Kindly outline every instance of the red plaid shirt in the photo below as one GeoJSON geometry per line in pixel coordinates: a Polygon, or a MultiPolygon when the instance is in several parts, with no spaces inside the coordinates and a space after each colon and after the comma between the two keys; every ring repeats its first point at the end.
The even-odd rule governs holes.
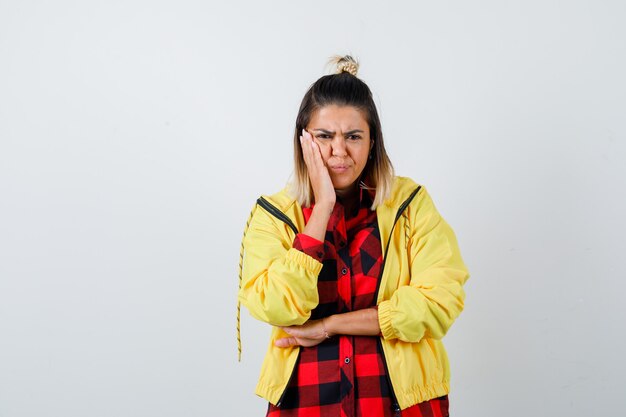
{"type": "MultiPolygon", "coordinates": [[[[276,417],[370,417],[402,416],[407,417],[448,417],[448,395],[417,404],[400,412],[397,409],[378,337],[339,335],[312,347],[301,347],[294,372],[278,407],[269,403],[267,416],[276,417]]],[[[368,208],[372,205],[373,192],[360,188],[359,203],[351,213],[346,213],[339,197],[328,222],[324,243],[303,233],[297,234],[292,246],[323,262],[323,267],[318,278],[319,305],[312,311],[311,319],[320,319],[332,315],[376,306],[375,295],[381,269],[383,257],[376,213],[368,208]]],[[[306,223],[310,219],[313,207],[302,209],[306,223]]]]}

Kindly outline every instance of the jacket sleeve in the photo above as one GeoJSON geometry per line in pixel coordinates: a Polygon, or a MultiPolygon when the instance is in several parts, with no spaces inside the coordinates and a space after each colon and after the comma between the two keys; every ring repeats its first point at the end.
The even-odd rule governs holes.
{"type": "Polygon", "coordinates": [[[410,276],[409,285],[400,286],[389,300],[383,301],[378,305],[379,322],[383,339],[398,339],[408,342],[418,342],[424,337],[441,339],[464,308],[465,293],[463,287],[469,277],[469,273],[462,259],[454,232],[437,211],[428,192],[423,186],[416,198],[409,216],[409,224],[410,234],[407,248],[410,276]]]}
{"type": "Polygon", "coordinates": [[[285,224],[257,205],[243,236],[244,253],[242,258],[241,285],[238,295],[238,299],[256,319],[278,326],[301,325],[310,318],[311,312],[319,303],[317,279],[323,264],[306,253],[293,247],[293,242],[286,238],[285,224]]]}

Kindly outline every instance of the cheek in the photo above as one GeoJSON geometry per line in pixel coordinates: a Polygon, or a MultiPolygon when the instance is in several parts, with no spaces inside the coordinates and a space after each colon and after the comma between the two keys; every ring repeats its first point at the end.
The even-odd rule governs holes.
{"type": "Polygon", "coordinates": [[[364,166],[367,162],[369,152],[365,150],[367,148],[359,148],[354,150],[353,154],[353,158],[355,163],[360,166],[364,166]]]}

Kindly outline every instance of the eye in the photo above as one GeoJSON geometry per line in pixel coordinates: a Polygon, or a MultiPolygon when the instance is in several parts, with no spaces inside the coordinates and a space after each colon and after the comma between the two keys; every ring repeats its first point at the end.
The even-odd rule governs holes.
{"type": "Polygon", "coordinates": [[[348,139],[353,140],[360,140],[361,138],[361,136],[359,135],[350,135],[348,138],[348,139]]]}
{"type": "Polygon", "coordinates": [[[326,139],[330,138],[330,135],[326,134],[318,134],[316,137],[319,139],[326,139]]]}

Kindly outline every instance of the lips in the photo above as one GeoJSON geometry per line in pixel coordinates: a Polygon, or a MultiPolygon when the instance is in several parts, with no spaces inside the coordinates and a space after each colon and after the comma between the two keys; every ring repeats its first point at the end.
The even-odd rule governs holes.
{"type": "Polygon", "coordinates": [[[344,172],[348,170],[349,166],[345,165],[339,165],[335,166],[330,166],[331,170],[338,172],[344,172]]]}

